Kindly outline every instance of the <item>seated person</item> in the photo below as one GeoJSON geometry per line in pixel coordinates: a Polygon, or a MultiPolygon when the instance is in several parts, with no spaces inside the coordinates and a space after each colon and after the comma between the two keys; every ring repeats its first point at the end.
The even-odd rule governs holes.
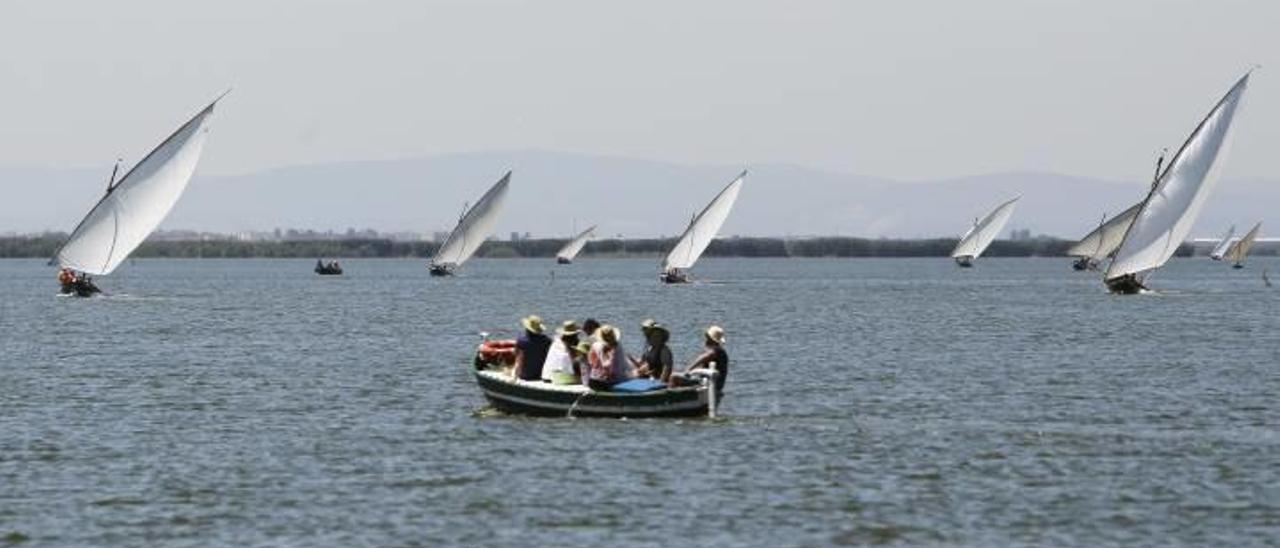
{"type": "Polygon", "coordinates": [[[581,382],[576,369],[572,352],[578,344],[578,340],[580,333],[577,322],[571,321],[565,321],[557,332],[557,336],[547,352],[541,375],[541,379],[546,382],[568,385],[581,382]]]}
{"type": "Polygon", "coordinates": [[[704,351],[695,358],[686,369],[684,373],[672,375],[669,380],[669,385],[673,387],[698,384],[698,380],[688,375],[692,371],[700,369],[714,369],[717,373],[715,383],[717,392],[722,392],[729,372],[729,358],[723,344],[726,339],[724,329],[718,326],[711,325],[704,334],[704,351]]]}
{"type": "Polygon", "coordinates": [[[673,370],[674,366],[672,353],[667,344],[670,334],[667,328],[654,320],[650,319],[642,322],[641,328],[646,340],[646,347],[640,359],[630,358],[637,374],[667,383],[673,370]]]}
{"type": "Polygon", "coordinates": [[[589,367],[588,386],[595,390],[607,390],[610,386],[630,379],[634,377],[631,365],[627,361],[624,350],[620,344],[619,337],[619,331],[611,325],[603,325],[597,332],[597,341],[592,344],[588,357],[589,367]]]}
{"type": "Polygon", "coordinates": [[[523,380],[540,381],[544,362],[551,344],[550,339],[543,334],[543,326],[541,318],[534,314],[520,320],[524,331],[516,340],[515,362],[512,372],[513,376],[523,380]]]}

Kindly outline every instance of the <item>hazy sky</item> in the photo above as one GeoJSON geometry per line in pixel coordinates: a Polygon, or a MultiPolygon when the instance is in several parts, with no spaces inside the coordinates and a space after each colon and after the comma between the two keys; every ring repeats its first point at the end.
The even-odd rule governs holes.
{"type": "Polygon", "coordinates": [[[0,119],[0,165],[99,167],[122,155],[131,163],[224,88],[235,86],[218,115],[200,172],[225,175],[281,165],[401,157],[491,149],[536,148],[698,163],[791,162],[851,173],[917,179],[1013,170],[1037,170],[1135,180],[1146,178],[1159,147],[1176,147],[1239,74],[1259,63],[1225,176],[1280,176],[1274,150],[1280,138],[1280,1],[1190,1],[750,2],[741,0],[646,2],[344,1],[281,2],[260,0],[98,2],[14,0],[6,3],[0,22],[0,73],[6,101],[0,119]]]}

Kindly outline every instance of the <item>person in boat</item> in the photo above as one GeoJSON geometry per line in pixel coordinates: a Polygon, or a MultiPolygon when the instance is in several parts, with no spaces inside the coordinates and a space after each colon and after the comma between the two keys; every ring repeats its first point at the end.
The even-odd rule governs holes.
{"type": "Polygon", "coordinates": [[[542,368],[541,377],[543,381],[555,384],[570,385],[580,383],[580,373],[573,355],[578,344],[581,331],[575,321],[570,320],[562,323],[548,351],[542,368]]]}
{"type": "Polygon", "coordinates": [[[521,323],[524,331],[516,340],[515,362],[512,371],[513,376],[522,380],[537,381],[541,380],[543,366],[552,341],[543,333],[544,329],[541,318],[535,315],[522,318],[521,323]]]}
{"type": "Polygon", "coordinates": [[[585,336],[589,338],[594,338],[598,330],[601,326],[600,322],[594,318],[586,318],[582,324],[582,331],[585,336]]]}
{"type": "Polygon", "coordinates": [[[580,340],[576,347],[572,348],[571,351],[577,373],[583,386],[590,388],[590,365],[588,357],[591,351],[592,343],[587,341],[580,340]]]}
{"type": "Polygon", "coordinates": [[[620,343],[620,331],[612,325],[602,325],[597,332],[597,341],[593,343],[588,354],[589,370],[588,386],[594,390],[606,390],[616,384],[629,380],[634,377],[632,368],[620,343]]]}
{"type": "Polygon", "coordinates": [[[672,374],[668,385],[674,387],[698,384],[698,380],[689,374],[694,371],[701,369],[714,369],[717,373],[715,380],[716,391],[721,394],[729,372],[729,357],[724,347],[726,337],[724,329],[716,325],[712,325],[704,333],[704,350],[688,366],[683,373],[672,374]]]}
{"type": "Polygon", "coordinates": [[[644,376],[667,383],[674,368],[673,355],[667,343],[670,335],[669,331],[666,327],[654,320],[648,319],[641,323],[641,330],[646,340],[646,346],[640,359],[630,358],[638,376],[644,376]]]}

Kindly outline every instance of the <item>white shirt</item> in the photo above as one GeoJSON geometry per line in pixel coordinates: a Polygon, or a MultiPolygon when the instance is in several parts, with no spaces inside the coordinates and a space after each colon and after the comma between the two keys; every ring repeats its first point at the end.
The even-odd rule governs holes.
{"type": "Polygon", "coordinates": [[[565,373],[570,375],[574,375],[573,360],[563,340],[557,337],[548,350],[541,374],[543,380],[551,381],[553,373],[565,373]]]}

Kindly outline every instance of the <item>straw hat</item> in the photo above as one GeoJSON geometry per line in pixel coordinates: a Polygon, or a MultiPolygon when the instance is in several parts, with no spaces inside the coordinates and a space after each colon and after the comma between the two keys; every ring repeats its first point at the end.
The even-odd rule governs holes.
{"type": "Polygon", "coordinates": [[[576,351],[581,354],[585,355],[589,353],[591,349],[591,343],[584,341],[578,344],[574,349],[576,351]]]}
{"type": "Polygon", "coordinates": [[[558,335],[563,337],[564,336],[578,335],[582,332],[579,326],[574,320],[568,320],[563,322],[558,331],[558,335]]]}
{"type": "Polygon", "coordinates": [[[651,332],[655,331],[659,331],[668,336],[670,335],[669,329],[664,325],[652,319],[648,319],[641,323],[641,331],[647,335],[651,332]]]}
{"type": "Polygon", "coordinates": [[[705,334],[707,338],[719,344],[724,344],[726,340],[726,335],[724,330],[721,326],[713,325],[706,330],[705,334]]]}
{"type": "Polygon", "coordinates": [[[531,315],[520,320],[522,325],[527,331],[537,334],[542,334],[544,329],[542,319],[536,315],[531,315]]]}
{"type": "Polygon", "coordinates": [[[606,324],[602,326],[598,329],[596,334],[599,339],[609,344],[616,344],[620,337],[619,331],[614,326],[606,324]]]}

